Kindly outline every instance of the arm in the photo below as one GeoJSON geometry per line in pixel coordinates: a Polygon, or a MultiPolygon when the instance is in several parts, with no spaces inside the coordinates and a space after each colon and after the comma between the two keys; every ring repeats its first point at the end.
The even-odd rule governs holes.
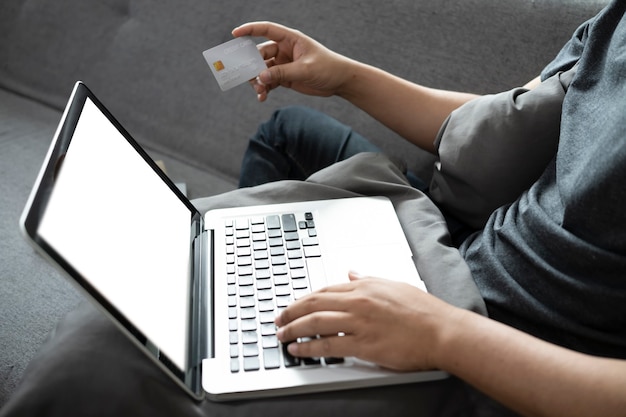
{"type": "Polygon", "coordinates": [[[295,302],[276,319],[281,343],[316,334],[327,336],[309,342],[289,344],[289,351],[296,356],[356,356],[396,370],[410,370],[440,368],[456,375],[506,405],[524,414],[554,416],[623,415],[626,405],[626,361],[593,357],[558,347],[476,314],[456,308],[409,285],[376,279],[360,279],[352,274],[350,283],[328,288],[295,302]]]}
{"type": "Polygon", "coordinates": [[[442,123],[452,110],[475,97],[474,95],[426,88],[407,81],[376,68],[355,61],[333,52],[312,39],[295,30],[274,23],[258,22],[240,26],[233,31],[234,37],[247,35],[267,37],[270,41],[260,45],[260,50],[269,68],[261,74],[254,84],[260,101],[266,100],[268,92],[279,86],[291,88],[301,93],[320,96],[339,95],[362,109],[409,141],[426,150],[434,152],[433,142],[442,123]]]}

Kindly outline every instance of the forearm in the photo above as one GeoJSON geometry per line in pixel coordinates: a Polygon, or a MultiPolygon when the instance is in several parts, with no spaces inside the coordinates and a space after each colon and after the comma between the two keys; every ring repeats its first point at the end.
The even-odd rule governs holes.
{"type": "Polygon", "coordinates": [[[434,141],[443,122],[452,111],[477,96],[472,94],[432,89],[415,84],[374,67],[354,61],[349,61],[346,65],[347,78],[344,84],[337,94],[363,110],[407,140],[428,151],[434,153],[434,141]]]}
{"type": "Polygon", "coordinates": [[[458,316],[444,331],[435,361],[440,367],[457,376],[506,405],[526,415],[567,416],[585,416],[594,415],[611,416],[624,415],[626,408],[626,361],[601,358],[582,354],[553,345],[501,324],[469,312],[457,312],[458,316]]]}

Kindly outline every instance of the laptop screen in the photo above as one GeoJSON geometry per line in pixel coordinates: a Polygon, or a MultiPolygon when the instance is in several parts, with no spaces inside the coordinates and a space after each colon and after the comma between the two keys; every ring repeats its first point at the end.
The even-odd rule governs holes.
{"type": "Polygon", "coordinates": [[[95,293],[111,305],[146,338],[162,353],[181,370],[186,370],[189,304],[190,244],[190,227],[193,213],[87,95],[65,154],[57,158],[53,186],[38,228],[38,235],[93,288],[89,293],[95,293]]]}

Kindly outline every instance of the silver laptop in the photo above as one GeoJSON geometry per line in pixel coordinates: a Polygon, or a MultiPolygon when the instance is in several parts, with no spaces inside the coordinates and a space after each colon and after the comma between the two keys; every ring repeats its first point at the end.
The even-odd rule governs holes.
{"type": "Polygon", "coordinates": [[[440,371],[404,373],[393,372],[354,358],[293,358],[276,338],[275,316],[290,303],[319,288],[347,280],[349,269],[376,276],[399,278],[425,290],[413,263],[412,255],[390,201],[384,198],[356,198],[212,210],[203,216],[175,186],[87,88],[79,81],[72,93],[20,222],[27,239],[93,300],[141,350],[193,397],[229,400],[415,382],[446,378],[446,374],[440,371]]]}

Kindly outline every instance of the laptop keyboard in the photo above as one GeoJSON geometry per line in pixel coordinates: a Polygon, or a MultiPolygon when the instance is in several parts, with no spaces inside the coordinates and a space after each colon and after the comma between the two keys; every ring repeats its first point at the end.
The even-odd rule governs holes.
{"type": "Polygon", "coordinates": [[[286,346],[278,342],[276,335],[275,317],[292,302],[311,292],[309,274],[324,274],[315,221],[311,212],[305,212],[260,217],[228,219],[225,225],[226,234],[229,334],[231,372],[268,370],[289,367],[336,364],[342,362],[342,358],[295,358],[287,352],[286,346]]]}

